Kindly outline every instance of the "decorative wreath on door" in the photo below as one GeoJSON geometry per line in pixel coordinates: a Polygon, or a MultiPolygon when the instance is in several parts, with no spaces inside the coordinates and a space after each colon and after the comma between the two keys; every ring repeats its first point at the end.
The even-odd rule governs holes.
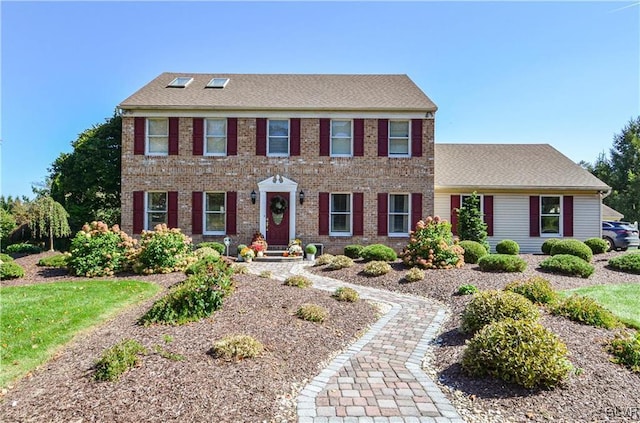
{"type": "Polygon", "coordinates": [[[280,196],[275,196],[277,197],[272,198],[270,204],[270,209],[272,213],[277,214],[284,214],[284,213],[287,208],[288,204],[286,199],[280,196]]]}

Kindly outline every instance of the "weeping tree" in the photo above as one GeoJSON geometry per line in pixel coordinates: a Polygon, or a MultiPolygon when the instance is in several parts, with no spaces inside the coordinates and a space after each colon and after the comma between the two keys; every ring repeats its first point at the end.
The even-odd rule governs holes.
{"type": "Polygon", "coordinates": [[[41,238],[48,237],[49,241],[50,251],[54,251],[54,237],[57,238],[69,236],[71,232],[68,222],[69,215],[62,205],[54,200],[49,195],[42,195],[30,204],[29,216],[30,214],[29,226],[35,238],[41,238]]]}

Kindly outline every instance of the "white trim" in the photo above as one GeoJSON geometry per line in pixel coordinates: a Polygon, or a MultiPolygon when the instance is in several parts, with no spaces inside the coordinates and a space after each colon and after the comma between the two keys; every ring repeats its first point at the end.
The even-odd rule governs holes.
{"type": "MultiPolygon", "coordinates": [[[[411,193],[388,193],[387,198],[387,236],[397,238],[403,237],[405,238],[409,236],[409,231],[411,231],[412,199],[411,193]],[[407,232],[390,232],[391,210],[391,195],[398,196],[406,196],[408,202],[407,223],[407,232]]],[[[394,212],[394,215],[404,215],[404,213],[400,213],[394,212]]]]}
{"type": "MultiPolygon", "coordinates": [[[[349,192],[331,192],[329,195],[329,236],[344,237],[353,237],[353,193],[349,192]],[[331,219],[333,212],[332,210],[333,198],[334,195],[349,195],[349,232],[338,232],[332,231],[332,219],[331,219]]],[[[343,215],[347,213],[341,212],[335,213],[343,215]]]]}
{"type": "MultiPolygon", "coordinates": [[[[354,157],[354,128],[353,119],[330,119],[330,157],[354,157]],[[333,132],[333,121],[338,122],[350,122],[350,135],[349,139],[350,145],[349,149],[350,153],[348,154],[333,154],[333,141],[334,137],[333,132]]],[[[338,137],[339,139],[346,140],[346,137],[338,137]]]]}
{"type": "MultiPolygon", "coordinates": [[[[564,237],[564,230],[563,226],[564,214],[563,199],[563,195],[547,195],[539,194],[539,213],[538,218],[540,237],[548,238],[549,237],[564,237]],[[560,211],[558,215],[559,222],[558,223],[558,233],[543,233],[542,219],[543,215],[542,200],[545,196],[547,198],[552,197],[559,198],[559,207],[560,211]]],[[[547,214],[544,216],[556,216],[551,214],[547,214]]]]}
{"type": "MultiPolygon", "coordinates": [[[[290,119],[267,119],[266,150],[266,157],[290,157],[291,137],[291,130],[290,119]],[[270,153],[270,137],[271,139],[270,130],[270,121],[287,121],[287,137],[286,135],[287,143],[287,151],[285,154],[281,153],[270,153]]],[[[282,139],[286,137],[278,135],[273,137],[282,139]]]]}
{"type": "Polygon", "coordinates": [[[166,119],[167,127],[167,131],[166,135],[150,135],[150,131],[149,129],[150,125],[150,121],[154,120],[155,121],[159,121],[163,118],[146,118],[145,121],[145,155],[150,156],[169,156],[169,121],[167,117],[166,119]],[[150,142],[150,138],[161,138],[166,137],[167,144],[166,145],[166,153],[158,152],[149,152],[150,142]]]}
{"type": "Polygon", "coordinates": [[[168,210],[169,206],[168,201],[168,191],[163,191],[154,190],[150,191],[144,191],[144,221],[143,230],[152,230],[154,229],[149,227],[149,221],[148,216],[150,212],[159,213],[165,213],[166,218],[164,223],[168,223],[168,210]],[[166,209],[163,211],[151,211],[148,209],[149,203],[149,194],[153,193],[164,193],[166,202],[166,209]]]}
{"type": "MultiPolygon", "coordinates": [[[[227,219],[227,192],[223,191],[205,191],[201,194],[203,195],[202,204],[202,235],[226,235],[227,219]],[[207,194],[222,194],[223,196],[224,202],[223,206],[224,226],[222,231],[207,231],[206,219],[207,215],[207,194]]],[[[216,212],[209,212],[215,214],[221,214],[216,212]]]]}
{"type": "Polygon", "coordinates": [[[205,118],[204,120],[203,141],[202,139],[203,145],[203,156],[216,157],[227,157],[228,137],[228,118],[205,118]],[[207,132],[208,124],[208,120],[213,120],[224,121],[225,130],[224,135],[224,153],[211,153],[207,151],[208,141],[207,143],[209,137],[207,132]]]}
{"type": "MultiPolygon", "coordinates": [[[[411,149],[412,145],[412,141],[411,132],[412,128],[411,120],[399,119],[389,119],[388,124],[387,132],[388,152],[388,157],[393,158],[410,158],[412,155],[412,151],[411,149]],[[392,138],[391,133],[391,122],[406,122],[408,131],[407,144],[407,153],[399,154],[391,154],[391,142],[392,138]]],[[[405,138],[395,137],[393,139],[403,139],[405,138]]]]}
{"type": "Polygon", "coordinates": [[[271,109],[259,110],[235,110],[231,109],[219,110],[186,109],[182,110],[173,109],[167,110],[154,108],[136,109],[127,109],[125,108],[121,110],[123,116],[128,117],[162,117],[215,118],[232,116],[239,118],[254,118],[258,117],[272,119],[306,118],[319,119],[323,118],[336,119],[379,119],[400,120],[425,119],[425,112],[403,112],[381,111],[322,111],[318,110],[302,111],[286,111],[288,110],[276,111],[271,109]]]}
{"type": "Polygon", "coordinates": [[[296,196],[298,183],[285,177],[279,175],[275,175],[264,180],[258,183],[259,197],[259,224],[260,232],[266,236],[267,209],[267,192],[289,192],[289,237],[292,239],[296,238],[296,196]]]}

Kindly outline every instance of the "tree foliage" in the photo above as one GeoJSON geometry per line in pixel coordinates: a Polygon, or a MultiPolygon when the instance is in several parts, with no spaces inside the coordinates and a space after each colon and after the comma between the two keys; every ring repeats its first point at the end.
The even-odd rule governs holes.
{"type": "Polygon", "coordinates": [[[48,237],[50,244],[50,250],[53,251],[53,243],[54,237],[58,238],[68,236],[71,232],[68,222],[68,214],[62,205],[49,196],[43,195],[38,198],[30,204],[29,211],[30,219],[29,226],[32,232],[34,238],[39,238],[48,237]]]}
{"type": "Polygon", "coordinates": [[[480,209],[480,199],[476,192],[473,192],[471,196],[465,197],[461,206],[458,210],[457,208],[458,218],[457,230],[460,240],[466,240],[479,242],[489,250],[489,247],[487,239],[487,226],[483,219],[480,209]]]}

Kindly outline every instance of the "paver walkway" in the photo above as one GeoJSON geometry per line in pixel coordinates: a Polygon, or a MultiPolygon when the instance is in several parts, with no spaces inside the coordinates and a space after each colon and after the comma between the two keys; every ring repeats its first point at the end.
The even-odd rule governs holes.
{"type": "Polygon", "coordinates": [[[252,272],[259,273],[263,270],[271,270],[275,277],[283,279],[292,274],[302,274],[312,280],[315,288],[332,291],[341,286],[348,286],[357,290],[361,298],[388,304],[391,310],[375,323],[365,335],[338,356],[300,392],[297,401],[298,423],[374,423],[465,422],[434,382],[421,369],[422,360],[431,341],[446,317],[446,310],[429,300],[378,289],[356,285],[309,273],[304,268],[306,264],[276,263],[254,263],[249,267],[252,272]]]}

